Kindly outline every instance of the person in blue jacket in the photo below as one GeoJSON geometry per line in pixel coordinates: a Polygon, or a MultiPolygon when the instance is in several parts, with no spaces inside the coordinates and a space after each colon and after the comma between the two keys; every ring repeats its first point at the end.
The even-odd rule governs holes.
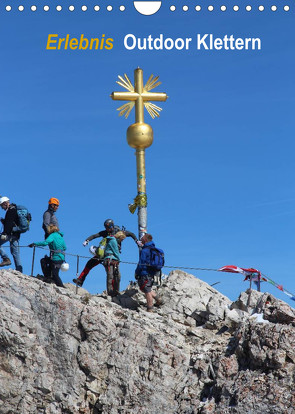
{"type": "Polygon", "coordinates": [[[48,245],[51,251],[51,258],[50,256],[51,264],[51,274],[52,278],[56,285],[60,287],[64,287],[63,283],[59,276],[59,271],[62,265],[65,261],[65,257],[64,252],[66,249],[66,245],[64,241],[63,234],[59,230],[59,229],[56,225],[50,224],[48,227],[48,237],[43,241],[30,244],[29,247],[40,246],[46,246],[48,245]]]}
{"type": "Polygon", "coordinates": [[[142,249],[140,253],[139,262],[135,271],[135,276],[137,280],[140,289],[145,295],[147,302],[147,312],[153,312],[153,299],[159,307],[163,303],[162,299],[152,290],[153,283],[154,281],[154,277],[158,271],[154,269],[149,265],[151,261],[151,252],[150,248],[155,246],[152,235],[146,233],[141,239],[143,245],[142,249]]]}

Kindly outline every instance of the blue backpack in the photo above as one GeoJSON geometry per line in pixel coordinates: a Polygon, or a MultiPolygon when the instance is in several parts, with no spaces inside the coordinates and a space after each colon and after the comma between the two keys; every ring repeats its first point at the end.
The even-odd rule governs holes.
{"type": "Polygon", "coordinates": [[[149,266],[151,266],[154,270],[159,271],[161,270],[165,263],[164,254],[163,250],[156,247],[149,247],[150,251],[150,261],[149,266]]]}
{"type": "Polygon", "coordinates": [[[18,221],[18,225],[17,227],[19,232],[22,233],[23,233],[29,230],[30,220],[31,222],[32,218],[31,215],[26,207],[21,205],[17,205],[16,207],[17,211],[18,221]]]}

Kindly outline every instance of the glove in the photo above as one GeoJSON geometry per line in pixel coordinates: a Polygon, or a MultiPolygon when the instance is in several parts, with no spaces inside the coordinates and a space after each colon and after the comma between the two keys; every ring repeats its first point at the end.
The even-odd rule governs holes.
{"type": "Polygon", "coordinates": [[[85,240],[83,243],[83,245],[84,247],[88,245],[89,241],[90,240],[85,240]]]}
{"type": "Polygon", "coordinates": [[[5,240],[4,241],[8,239],[8,236],[5,234],[1,234],[1,240],[5,240]]]}
{"type": "Polygon", "coordinates": [[[32,243],[27,246],[31,248],[35,246],[35,244],[33,243],[32,243]]]}
{"type": "Polygon", "coordinates": [[[137,240],[136,243],[138,246],[138,247],[142,247],[143,245],[143,243],[139,240],[137,240]]]}
{"type": "Polygon", "coordinates": [[[3,225],[5,222],[4,218],[1,218],[0,220],[3,225]]]}

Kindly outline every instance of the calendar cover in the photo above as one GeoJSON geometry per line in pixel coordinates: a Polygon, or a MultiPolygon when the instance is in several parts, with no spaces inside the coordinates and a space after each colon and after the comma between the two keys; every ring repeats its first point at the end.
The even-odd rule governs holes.
{"type": "MultiPolygon", "coordinates": [[[[294,129],[294,4],[286,0],[266,1],[134,1],[49,1],[1,1],[0,47],[1,59],[1,149],[2,171],[0,195],[27,207],[32,216],[30,230],[22,234],[20,240],[20,255],[24,274],[36,276],[41,271],[39,262],[45,251],[36,247],[34,260],[29,244],[43,240],[42,219],[50,198],[57,198],[60,202],[56,215],[67,246],[66,259],[70,268],[61,274],[64,283],[72,282],[92,256],[89,247],[99,245],[100,237],[83,244],[91,236],[103,231],[106,218],[139,237],[141,231],[151,233],[155,244],[165,252],[164,276],[176,268],[192,274],[211,285],[233,300],[253,282],[261,281],[260,288],[293,305],[295,256],[294,129]],[[145,130],[135,129],[138,123],[147,125],[145,130]],[[143,134],[148,141],[140,141],[143,134]]],[[[131,236],[122,242],[121,262],[121,291],[133,280],[139,249],[131,236]]],[[[101,293],[105,288],[105,272],[101,264],[90,272],[83,286],[91,293],[101,293]]]]}

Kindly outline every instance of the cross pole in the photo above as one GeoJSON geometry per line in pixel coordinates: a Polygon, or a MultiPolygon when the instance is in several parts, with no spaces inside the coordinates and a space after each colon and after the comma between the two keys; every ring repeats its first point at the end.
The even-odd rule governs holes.
{"type": "Polygon", "coordinates": [[[114,92],[110,95],[113,100],[124,101],[128,102],[118,108],[120,116],[124,115],[126,119],[135,105],[135,123],[129,126],[127,130],[127,142],[131,147],[136,149],[137,177],[137,196],[134,200],[134,203],[128,207],[133,214],[138,207],[138,231],[140,239],[147,231],[147,200],[146,189],[145,166],[145,149],[152,145],[153,139],[153,132],[152,127],[144,122],[144,109],[145,107],[152,118],[159,117],[159,113],[162,109],[150,101],[166,101],[168,97],[165,93],[149,92],[162,83],[158,81],[159,77],[150,76],[146,84],[143,86],[143,73],[142,69],[138,68],[134,70],[134,87],[125,73],[124,77],[119,76],[118,84],[126,89],[129,92],[114,92]]]}

